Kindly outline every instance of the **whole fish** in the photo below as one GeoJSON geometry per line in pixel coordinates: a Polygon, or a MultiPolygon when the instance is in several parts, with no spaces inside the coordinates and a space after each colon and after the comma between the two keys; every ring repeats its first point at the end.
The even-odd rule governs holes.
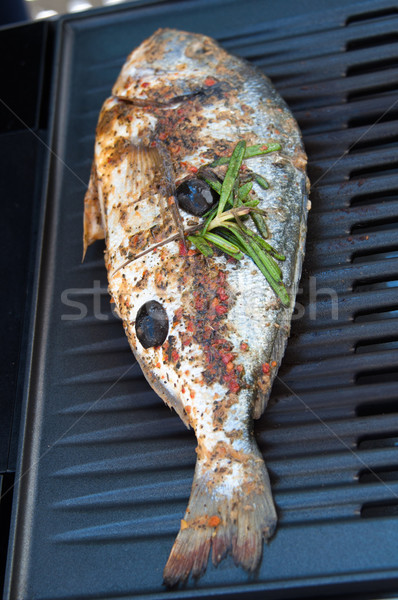
{"type": "MultiPolygon", "coordinates": [[[[214,565],[230,552],[236,563],[253,572],[261,560],[263,541],[274,534],[277,518],[267,471],[252,433],[252,421],[262,414],[285,349],[303,259],[306,229],[308,180],[305,173],[306,159],[297,122],[268,79],[247,62],[228,53],[207,36],[161,28],[130,54],[100,114],[96,133],[95,156],[85,203],[84,224],[84,248],[97,239],[106,239],[105,261],[108,272],[109,290],[137,361],[151,386],[197,435],[197,460],[190,500],[164,571],[164,581],[169,587],[204,572],[211,548],[214,565]],[[217,196],[212,189],[223,186],[238,142],[265,152],[240,163],[239,174],[254,174],[251,195],[255,192],[262,219],[265,211],[268,241],[275,250],[285,295],[277,293],[252,259],[240,252],[232,256],[209,242],[205,244],[206,256],[190,243],[206,219],[202,214],[216,206],[217,196]],[[267,144],[280,149],[267,155],[267,144]]],[[[244,215],[245,227],[256,230],[244,215]]]]}

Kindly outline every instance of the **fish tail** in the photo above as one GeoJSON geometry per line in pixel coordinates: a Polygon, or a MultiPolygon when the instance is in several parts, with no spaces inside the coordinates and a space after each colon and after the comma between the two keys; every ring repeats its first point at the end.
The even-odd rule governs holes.
{"type": "Polygon", "coordinates": [[[251,572],[257,568],[262,557],[263,540],[272,536],[276,526],[277,518],[272,496],[269,477],[263,461],[258,452],[250,462],[238,463],[238,468],[244,469],[244,478],[236,477],[234,481],[226,476],[222,481],[217,475],[219,469],[213,467],[211,472],[205,470],[198,459],[189,504],[163,573],[164,583],[171,587],[186,580],[189,576],[200,577],[206,569],[211,547],[213,564],[217,565],[227,554],[231,554],[236,564],[251,572]]]}

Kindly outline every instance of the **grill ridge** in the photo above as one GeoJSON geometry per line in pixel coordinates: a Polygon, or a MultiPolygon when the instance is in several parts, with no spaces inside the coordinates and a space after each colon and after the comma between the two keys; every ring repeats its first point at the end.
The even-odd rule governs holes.
{"type": "Polygon", "coordinates": [[[360,12],[356,14],[350,15],[346,20],[346,26],[352,25],[359,22],[366,21],[374,21],[380,19],[384,20],[386,18],[394,16],[398,14],[398,10],[396,6],[387,4],[387,6],[378,10],[369,10],[366,12],[360,12]]]}

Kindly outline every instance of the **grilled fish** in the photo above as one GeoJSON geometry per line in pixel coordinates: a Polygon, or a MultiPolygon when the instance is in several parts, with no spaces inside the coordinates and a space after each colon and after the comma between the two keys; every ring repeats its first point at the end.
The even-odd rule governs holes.
{"type": "MultiPolygon", "coordinates": [[[[164,581],[169,587],[204,572],[211,548],[214,565],[228,554],[249,572],[256,569],[261,559],[263,542],[273,535],[277,520],[268,473],[252,433],[252,420],[262,415],[286,345],[305,247],[308,181],[305,174],[306,158],[297,124],[286,105],[264,75],[245,61],[229,54],[207,36],[161,28],[130,54],[98,118],[93,166],[85,201],[84,224],[84,248],[101,237],[106,240],[105,261],[108,273],[109,290],[135,356],[152,388],[195,432],[197,439],[197,461],[189,503],[164,571],[164,581]],[[235,260],[220,250],[206,257],[190,245],[186,236],[203,223],[203,205],[213,205],[208,189],[201,189],[196,175],[218,157],[229,157],[240,139],[251,145],[279,142],[282,150],[250,159],[250,168],[269,182],[269,190],[254,183],[260,207],[266,211],[270,243],[287,258],[280,265],[289,302],[282,302],[249,256],[235,260]]],[[[226,166],[212,169],[215,180],[222,180],[226,166]]]]}

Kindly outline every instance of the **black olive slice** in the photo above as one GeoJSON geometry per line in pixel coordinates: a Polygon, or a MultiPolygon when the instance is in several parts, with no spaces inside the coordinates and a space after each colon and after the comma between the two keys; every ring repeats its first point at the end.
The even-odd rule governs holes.
{"type": "Polygon", "coordinates": [[[216,199],[209,185],[204,181],[197,178],[193,178],[183,182],[177,187],[176,194],[177,202],[181,208],[190,214],[197,216],[201,216],[207,212],[215,203],[216,199]]]}
{"type": "Polygon", "coordinates": [[[161,304],[154,299],[143,304],[137,312],[135,323],[136,334],[139,341],[144,348],[148,348],[162,345],[167,338],[169,327],[169,322],[167,314],[165,310],[161,304]]]}

